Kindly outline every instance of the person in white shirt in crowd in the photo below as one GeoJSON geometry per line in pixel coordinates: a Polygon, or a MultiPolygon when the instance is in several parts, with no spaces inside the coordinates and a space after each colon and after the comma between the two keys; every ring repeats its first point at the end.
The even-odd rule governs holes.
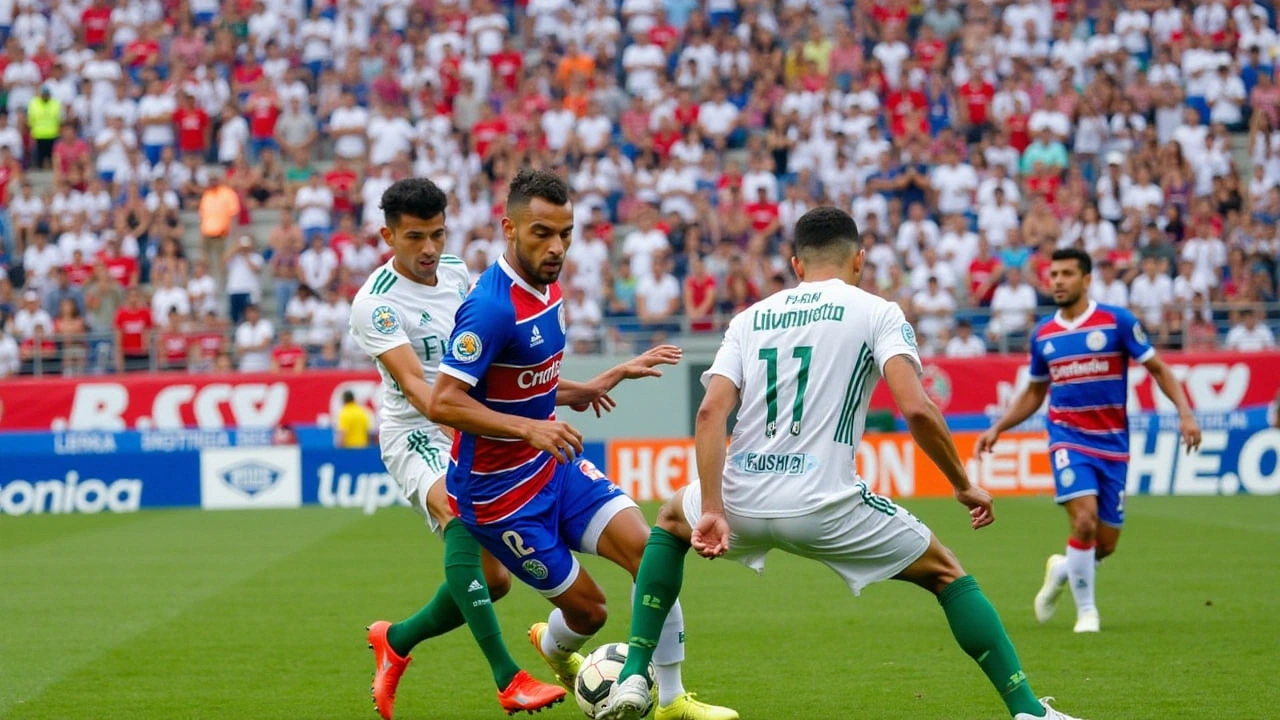
{"type": "Polygon", "coordinates": [[[915,318],[917,332],[923,336],[923,341],[939,351],[943,348],[940,340],[951,331],[955,324],[956,301],[951,291],[943,288],[936,276],[928,275],[925,287],[914,294],[911,301],[911,308],[915,318]]]}
{"type": "Polygon", "coordinates": [[[867,227],[871,216],[875,218],[878,227],[882,229],[889,227],[889,209],[888,202],[885,196],[873,188],[870,184],[864,183],[862,193],[852,201],[850,213],[860,229],[867,227]]]}
{"type": "Polygon", "coordinates": [[[1156,257],[1150,255],[1143,257],[1141,263],[1142,273],[1132,281],[1129,291],[1129,306],[1143,323],[1147,327],[1154,329],[1161,328],[1173,301],[1173,284],[1167,274],[1160,272],[1159,262],[1156,257]]]}
{"type": "Polygon", "coordinates": [[[25,141],[22,131],[11,119],[7,112],[0,111],[0,148],[7,149],[14,158],[20,161],[24,158],[25,141]]]}
{"type": "Polygon", "coordinates": [[[1259,322],[1255,310],[1249,306],[1240,310],[1238,314],[1238,320],[1229,330],[1224,343],[1225,349],[1240,352],[1257,352],[1275,350],[1276,343],[1273,331],[1265,324],[1259,322]]]}
{"type": "Polygon", "coordinates": [[[1180,311],[1183,316],[1184,326],[1190,325],[1194,315],[1198,314],[1207,319],[1212,320],[1212,310],[1209,301],[1209,287],[1202,277],[1195,277],[1195,264],[1189,260],[1180,260],[1178,264],[1178,275],[1174,278],[1172,286],[1172,302],[1176,311],[1180,311]]]}
{"type": "Polygon", "coordinates": [[[1216,78],[1208,86],[1205,98],[1210,107],[1210,121],[1215,124],[1220,123],[1240,130],[1244,119],[1243,106],[1247,98],[1246,90],[1237,67],[1229,63],[1218,65],[1216,78]]]}
{"type": "Polygon", "coordinates": [[[238,370],[242,372],[267,372],[271,366],[271,348],[275,338],[275,329],[271,322],[262,316],[257,305],[252,303],[244,308],[244,320],[237,326],[234,336],[236,354],[239,358],[238,370]]]}
{"type": "Polygon", "coordinates": [[[69,260],[78,249],[85,258],[96,256],[101,247],[98,235],[89,229],[84,212],[79,212],[74,215],[72,222],[58,238],[58,249],[62,258],[69,260]]]}
{"type": "Polygon", "coordinates": [[[670,250],[670,243],[666,234],[657,227],[657,211],[653,208],[644,208],[637,217],[635,229],[623,239],[622,254],[629,260],[633,277],[640,279],[651,275],[651,269],[656,259],[670,250]]]}
{"type": "Polygon", "coordinates": [[[333,285],[336,279],[339,260],[336,254],[326,243],[326,238],[319,234],[312,234],[307,248],[303,250],[298,259],[298,279],[300,283],[317,290],[322,290],[333,285]]]}
{"type": "Polygon", "coordinates": [[[13,331],[20,340],[29,340],[40,330],[44,335],[51,335],[54,330],[53,318],[41,306],[39,293],[34,290],[28,289],[22,293],[21,304],[14,314],[11,320],[13,331]]]}
{"type": "Polygon", "coordinates": [[[973,333],[972,322],[966,318],[961,318],[956,322],[953,336],[948,340],[943,353],[946,358],[972,358],[985,356],[988,352],[985,342],[978,336],[973,333]]]}
{"type": "Polygon", "coordinates": [[[186,288],[189,300],[195,316],[204,318],[208,313],[217,311],[218,290],[216,282],[209,272],[209,264],[206,258],[200,257],[195,260],[193,264],[192,276],[189,280],[186,288]]]}
{"type": "Polygon", "coordinates": [[[936,202],[937,210],[940,214],[964,214],[972,211],[974,194],[978,190],[979,179],[972,166],[961,162],[958,153],[951,147],[943,151],[942,162],[931,170],[929,177],[932,187],[936,192],[937,198],[936,202]]]}
{"type": "Polygon", "coordinates": [[[152,316],[160,322],[167,321],[171,312],[176,310],[183,318],[191,315],[192,308],[189,295],[185,287],[175,285],[173,274],[167,270],[162,270],[154,280],[155,287],[152,294],[151,303],[152,316]]]}
{"type": "Polygon", "coordinates": [[[1021,202],[1021,191],[1016,181],[1010,177],[1006,166],[1002,164],[993,164],[991,168],[991,175],[980,182],[976,195],[976,202],[979,207],[984,207],[995,203],[994,195],[997,188],[1003,190],[1005,201],[1016,208],[1021,202]]]}
{"type": "Polygon", "coordinates": [[[1003,281],[996,287],[991,304],[992,317],[987,327],[988,338],[992,344],[1003,349],[1020,350],[1025,347],[1028,331],[1034,323],[1037,304],[1037,295],[1032,286],[1024,281],[1021,268],[1009,267],[1005,269],[1003,281]]]}
{"type": "Polygon", "coordinates": [[[1112,223],[1103,220],[1096,204],[1089,203],[1085,207],[1079,220],[1072,223],[1059,241],[1059,247],[1078,243],[1092,257],[1100,257],[1117,247],[1117,237],[1115,227],[1112,223]]]}
{"type": "Polygon", "coordinates": [[[262,284],[259,275],[264,263],[262,256],[255,251],[252,237],[243,234],[236,243],[229,246],[222,259],[225,271],[225,284],[224,289],[228,297],[230,321],[238,325],[243,318],[245,307],[258,302],[262,284]]]}
{"type": "Polygon", "coordinates": [[[918,262],[907,266],[911,268],[910,286],[913,291],[920,291],[926,289],[928,280],[931,278],[937,281],[942,289],[950,294],[955,291],[957,280],[950,263],[939,259],[937,251],[934,247],[926,247],[922,252],[918,262]]]}
{"type": "Polygon", "coordinates": [[[1125,212],[1136,211],[1144,223],[1154,221],[1164,204],[1164,194],[1159,185],[1155,183],[1150,170],[1146,165],[1140,165],[1137,169],[1134,182],[1125,190],[1121,199],[1121,205],[1125,212]]]}
{"type": "Polygon", "coordinates": [[[645,330],[654,333],[652,342],[658,342],[658,337],[679,330],[678,317],[683,294],[680,284],[670,272],[671,263],[668,253],[664,252],[655,257],[647,273],[637,279],[636,291],[636,308],[637,316],[645,330]]]}
{"type": "Polygon", "coordinates": [[[927,248],[935,248],[939,240],[940,233],[937,224],[927,216],[923,203],[913,203],[908,210],[908,219],[899,225],[894,247],[908,267],[915,267],[921,261],[922,251],[927,248]]]}
{"type": "Polygon", "coordinates": [[[32,237],[32,243],[26,247],[23,257],[23,266],[25,274],[25,286],[39,292],[49,285],[53,269],[65,265],[69,258],[64,257],[59,247],[49,243],[49,227],[41,222],[35,227],[32,237]]]}
{"type": "Polygon", "coordinates": [[[317,304],[312,313],[311,326],[308,335],[309,345],[317,349],[327,344],[341,341],[342,336],[347,335],[350,312],[350,305],[335,289],[331,288],[323,291],[323,301],[317,304]]]}
{"type": "Polygon", "coordinates": [[[1125,211],[1124,199],[1129,196],[1132,182],[1125,170],[1125,158],[1120,152],[1109,152],[1106,157],[1106,168],[1095,184],[1095,190],[1099,212],[1102,218],[1112,223],[1118,223],[1123,219],[1125,211]]]}
{"type": "Polygon", "coordinates": [[[713,89],[711,99],[702,103],[699,108],[698,123],[701,131],[714,148],[721,151],[729,146],[729,138],[739,126],[739,110],[728,99],[725,87],[718,83],[713,89]]]}
{"type": "Polygon", "coordinates": [[[1210,288],[1219,287],[1220,271],[1227,263],[1227,248],[1222,239],[1214,234],[1211,226],[1205,224],[1191,226],[1182,247],[1180,257],[1193,263],[1193,275],[1210,288]]]}
{"type": "Polygon", "coordinates": [[[1096,262],[1097,273],[1092,281],[1088,292],[1090,299],[1100,304],[1128,308],[1129,302],[1129,288],[1118,276],[1114,262],[1105,258],[1096,262]]]}
{"type": "Polygon", "coordinates": [[[377,247],[378,237],[368,237],[352,243],[343,250],[340,260],[341,267],[345,268],[353,278],[366,278],[376,266],[381,263],[381,257],[377,247]]]}
{"type": "Polygon", "coordinates": [[[576,284],[569,286],[569,291],[565,306],[567,327],[566,340],[574,354],[589,354],[599,351],[602,334],[602,312],[598,302],[590,297],[583,286],[576,284]]]}
{"type": "Polygon", "coordinates": [[[982,206],[978,213],[978,227],[995,247],[1002,247],[1006,244],[1009,231],[1021,227],[1021,221],[1017,209],[1008,201],[1003,187],[996,187],[993,191],[991,204],[982,206]]]}
{"type": "Polygon", "coordinates": [[[294,204],[298,214],[298,225],[302,230],[304,237],[309,244],[312,239],[319,237],[326,242],[332,230],[332,216],[335,200],[332,191],[324,182],[323,176],[318,172],[313,172],[307,185],[299,188],[295,193],[294,204]]]}
{"type": "Polygon", "coordinates": [[[633,43],[623,51],[621,61],[626,77],[626,89],[630,94],[651,98],[660,97],[661,90],[659,82],[660,75],[666,68],[666,58],[662,48],[650,41],[648,33],[633,33],[633,43]]]}
{"type": "Polygon", "coordinates": [[[329,136],[333,143],[333,150],[336,155],[350,161],[358,167],[363,165],[367,156],[366,130],[370,121],[369,113],[364,107],[357,105],[355,95],[346,92],[343,97],[341,106],[333,110],[329,118],[329,136]]]}
{"type": "Polygon", "coordinates": [[[6,331],[4,327],[0,327],[0,379],[9,377],[18,374],[21,368],[20,348],[14,338],[6,331]]]}

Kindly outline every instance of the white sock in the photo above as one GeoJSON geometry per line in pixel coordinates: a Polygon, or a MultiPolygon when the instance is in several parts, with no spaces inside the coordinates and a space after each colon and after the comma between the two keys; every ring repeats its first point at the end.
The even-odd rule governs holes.
{"type": "Polygon", "coordinates": [[[665,620],[653,658],[658,689],[659,706],[669,705],[686,692],[682,684],[681,665],[685,657],[684,636],[684,625],[682,609],[678,601],[672,607],[665,620]]]}
{"type": "Polygon", "coordinates": [[[562,611],[557,607],[550,614],[548,620],[548,629],[543,635],[541,641],[541,647],[544,654],[549,658],[557,660],[563,660],[579,650],[591,639],[591,635],[582,635],[569,628],[565,622],[562,611]]]}
{"type": "Polygon", "coordinates": [[[1078,614],[1088,611],[1096,611],[1094,592],[1095,585],[1096,547],[1091,546],[1087,549],[1079,549],[1069,544],[1066,551],[1067,562],[1065,563],[1068,575],[1069,584],[1077,607],[1078,614]]]}

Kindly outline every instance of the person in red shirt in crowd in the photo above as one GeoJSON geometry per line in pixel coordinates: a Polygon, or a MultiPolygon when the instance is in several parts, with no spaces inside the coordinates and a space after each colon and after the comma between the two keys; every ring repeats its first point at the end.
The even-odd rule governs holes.
{"type": "Polygon", "coordinates": [[[123,287],[127,288],[136,286],[139,275],[138,265],[135,259],[123,255],[120,250],[120,240],[114,232],[106,232],[102,237],[104,245],[98,254],[97,259],[104,263],[111,278],[123,287]]]}
{"type": "Polygon", "coordinates": [[[158,364],[161,369],[186,369],[190,354],[193,338],[182,315],[176,307],[171,307],[168,318],[158,342],[158,364]]]}
{"type": "Polygon", "coordinates": [[[501,136],[509,135],[510,130],[505,120],[495,115],[488,103],[482,103],[479,118],[471,131],[471,141],[476,152],[482,159],[486,157],[491,145],[501,136]]]}
{"type": "Polygon", "coordinates": [[[203,158],[209,149],[212,135],[212,124],[206,111],[198,106],[193,95],[186,91],[178,93],[178,107],[175,111],[173,117],[177,139],[178,149],[183,156],[193,155],[203,158]]]}
{"type": "Polygon", "coordinates": [[[971,260],[968,270],[968,279],[969,299],[975,304],[982,307],[989,307],[1002,272],[1002,268],[998,259],[992,254],[990,244],[985,236],[979,236],[977,255],[971,260]]]}
{"type": "Polygon", "coordinates": [[[250,151],[255,162],[264,149],[270,149],[278,152],[279,148],[275,140],[275,126],[282,111],[278,95],[270,85],[270,80],[264,76],[258,80],[255,91],[250,95],[245,105],[245,112],[250,128],[250,151]]]}
{"type": "Polygon", "coordinates": [[[300,374],[305,370],[307,362],[306,349],[294,342],[292,330],[284,326],[279,330],[277,345],[271,350],[271,373],[278,373],[282,372],[300,374]]]}
{"type": "Polygon", "coordinates": [[[512,36],[508,35],[503,38],[502,49],[489,57],[491,70],[496,80],[494,84],[499,93],[505,95],[515,95],[523,69],[523,54],[513,46],[512,36]]]}
{"type": "Polygon", "coordinates": [[[689,258],[689,271],[684,283],[684,311],[690,321],[689,329],[693,332],[709,332],[715,329],[714,317],[717,297],[716,289],[717,285],[715,277],[707,272],[704,261],[698,254],[694,253],[689,258]]]}
{"type": "Polygon", "coordinates": [[[247,53],[241,62],[236,66],[231,75],[231,84],[232,90],[242,104],[245,101],[264,76],[263,68],[258,64],[257,59],[254,53],[247,53]]]}
{"type": "Polygon", "coordinates": [[[81,12],[81,36],[86,46],[96,51],[107,46],[108,36],[112,7],[109,0],[92,0],[91,4],[81,12]]]}
{"type": "Polygon", "coordinates": [[[135,284],[126,288],[125,303],[117,311],[114,322],[115,334],[115,362],[116,372],[147,370],[150,366],[150,341],[154,323],[150,309],[143,299],[141,291],[135,284]]]}
{"type": "Polygon", "coordinates": [[[989,126],[991,118],[991,106],[995,93],[995,86],[985,80],[980,73],[973,73],[966,82],[957,88],[957,109],[960,127],[965,134],[966,141],[970,143],[978,143],[989,126]]]}
{"type": "Polygon", "coordinates": [[[670,115],[665,115],[660,119],[658,130],[652,135],[652,145],[659,158],[665,162],[669,158],[671,148],[682,139],[683,135],[670,115]]]}
{"type": "MultiPolygon", "coordinates": [[[[904,84],[895,90],[891,90],[885,97],[883,110],[889,114],[889,125],[891,134],[895,137],[900,137],[905,133],[907,126],[907,116],[913,110],[925,113],[928,107],[928,102],[923,92],[910,88],[904,84]]],[[[925,120],[927,128],[927,112],[925,120]]]]}
{"type": "Polygon", "coordinates": [[[910,11],[906,0],[875,1],[872,11],[872,16],[881,31],[882,35],[887,33],[890,25],[906,28],[910,15],[910,11]]]}
{"type": "Polygon", "coordinates": [[[1041,162],[1036,162],[1031,175],[1025,180],[1025,196],[1032,200],[1037,196],[1041,196],[1052,210],[1056,205],[1058,191],[1062,183],[1061,175],[1057,168],[1048,166],[1041,162]]]}
{"type": "Polygon", "coordinates": [[[1008,135],[1009,146],[1014,148],[1020,153],[1024,152],[1031,143],[1032,138],[1029,125],[1030,117],[1029,110],[1018,100],[1014,111],[1004,119],[1003,126],[1008,135]]]}
{"type": "Polygon", "coordinates": [[[145,67],[152,67],[156,65],[159,59],[161,49],[156,35],[146,32],[141,32],[137,38],[125,45],[121,58],[121,64],[133,73],[145,67]]]}
{"type": "Polygon", "coordinates": [[[746,211],[750,219],[750,223],[753,235],[751,245],[755,247],[761,247],[767,251],[767,246],[760,245],[773,239],[781,229],[780,217],[778,204],[770,201],[768,192],[765,187],[758,187],[755,200],[746,205],[746,211]]]}
{"type": "Polygon", "coordinates": [[[347,250],[358,245],[361,240],[357,230],[354,215],[350,213],[339,214],[338,227],[332,235],[330,241],[331,248],[340,258],[344,256],[347,250]]]}
{"type": "Polygon", "coordinates": [[[73,251],[71,260],[64,268],[68,280],[71,285],[77,287],[82,287],[94,275],[94,265],[90,263],[84,258],[82,249],[77,248],[73,251]]]}
{"type": "Polygon", "coordinates": [[[334,199],[333,212],[337,214],[353,214],[355,210],[356,187],[360,182],[360,175],[350,165],[348,160],[340,156],[335,156],[332,167],[324,176],[324,182],[333,194],[334,199]]]}
{"type": "Polygon", "coordinates": [[[922,68],[927,70],[933,67],[938,57],[946,55],[946,45],[945,41],[937,37],[933,28],[926,24],[922,24],[919,30],[920,34],[913,46],[912,54],[922,68]]]}
{"type": "Polygon", "coordinates": [[[679,92],[677,103],[671,112],[676,124],[683,132],[697,124],[701,104],[695,101],[691,90],[683,87],[679,92]]]}
{"type": "Polygon", "coordinates": [[[648,32],[649,41],[662,48],[668,56],[679,51],[678,41],[682,38],[680,30],[669,23],[664,6],[659,3],[656,11],[653,16],[653,23],[648,32]]]}
{"type": "Polygon", "coordinates": [[[199,356],[203,362],[211,366],[216,359],[223,354],[227,344],[227,338],[228,324],[219,317],[216,309],[209,309],[202,323],[198,324],[198,332],[191,337],[191,345],[198,349],[199,356]]]}
{"type": "MultiPolygon", "coordinates": [[[[90,166],[91,150],[87,141],[76,134],[75,126],[68,124],[63,124],[60,129],[60,135],[53,148],[53,166],[56,177],[63,177],[77,179],[83,179],[87,174],[90,166]]],[[[0,206],[7,205],[7,198],[0,192],[0,206]]],[[[0,178],[0,185],[4,184],[7,180],[0,178]]]]}

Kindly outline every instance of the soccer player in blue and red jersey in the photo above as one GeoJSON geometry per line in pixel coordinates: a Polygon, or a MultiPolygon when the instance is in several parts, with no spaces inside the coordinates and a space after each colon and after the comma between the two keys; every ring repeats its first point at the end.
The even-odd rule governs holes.
{"type": "MultiPolygon", "coordinates": [[[[558,378],[565,345],[566,318],[558,280],[575,221],[566,184],[553,173],[523,170],[511,181],[503,225],[507,247],[502,258],[482,275],[459,309],[428,407],[429,420],[457,429],[445,485],[456,516],[494,557],[556,606],[546,623],[534,624],[529,638],[566,687],[572,690],[581,658],[578,652],[607,619],[604,592],[579,564],[572,551],[599,554],[636,576],[650,529],[636,504],[582,455],[582,436],[571,425],[556,418],[556,407],[609,409],[613,404],[607,393],[622,380],[661,375],[655,365],[679,362],[680,349],[662,345],[583,384],[558,378]]],[[[677,606],[664,626],[654,657],[659,696],[658,720],[737,720],[737,712],[697,701],[682,688],[679,665],[683,659],[683,617],[677,606]]]]}
{"type": "Polygon", "coordinates": [[[1076,633],[1100,631],[1100,622],[1094,596],[1096,563],[1115,551],[1123,523],[1129,452],[1127,371],[1130,361],[1142,363],[1179,412],[1181,437],[1189,452],[1199,447],[1201,432],[1178,380],[1159,357],[1135,316],[1125,308],[1097,304],[1087,298],[1092,266],[1090,255],[1074,247],[1057,250],[1051,257],[1050,278],[1057,314],[1041,322],[1032,334],[1029,384],[1001,419],[977,441],[979,456],[992,450],[1002,432],[1023,422],[1042,406],[1047,393],[1049,449],[1055,479],[1056,501],[1066,509],[1072,528],[1065,555],[1053,554],[1047,561],[1044,583],[1034,602],[1037,620],[1047,622],[1052,616],[1061,590],[1069,584],[1077,607],[1076,633]]]}

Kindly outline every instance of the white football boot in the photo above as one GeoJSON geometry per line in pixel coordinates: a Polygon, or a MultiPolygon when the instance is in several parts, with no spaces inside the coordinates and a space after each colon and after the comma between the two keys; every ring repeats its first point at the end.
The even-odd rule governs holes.
{"type": "Polygon", "coordinates": [[[1020,713],[1014,716],[1014,720],[1082,720],[1084,719],[1074,717],[1053,708],[1050,704],[1055,698],[1050,697],[1040,698],[1040,704],[1046,710],[1046,715],[1041,718],[1036,717],[1026,713],[1020,713]]]}
{"type": "Polygon", "coordinates": [[[1079,613],[1074,629],[1074,633],[1096,633],[1100,631],[1100,617],[1096,608],[1079,613]]]}
{"type": "Polygon", "coordinates": [[[1057,601],[1066,585],[1065,579],[1061,581],[1055,581],[1056,571],[1060,566],[1066,562],[1066,556],[1059,554],[1055,554],[1050,556],[1046,562],[1044,580],[1041,588],[1034,598],[1034,608],[1036,619],[1042,624],[1048,622],[1052,617],[1056,609],[1057,601]]]}
{"type": "Polygon", "coordinates": [[[647,678],[642,675],[633,675],[615,684],[605,705],[596,715],[596,720],[640,720],[650,713],[653,701],[647,678]]]}

